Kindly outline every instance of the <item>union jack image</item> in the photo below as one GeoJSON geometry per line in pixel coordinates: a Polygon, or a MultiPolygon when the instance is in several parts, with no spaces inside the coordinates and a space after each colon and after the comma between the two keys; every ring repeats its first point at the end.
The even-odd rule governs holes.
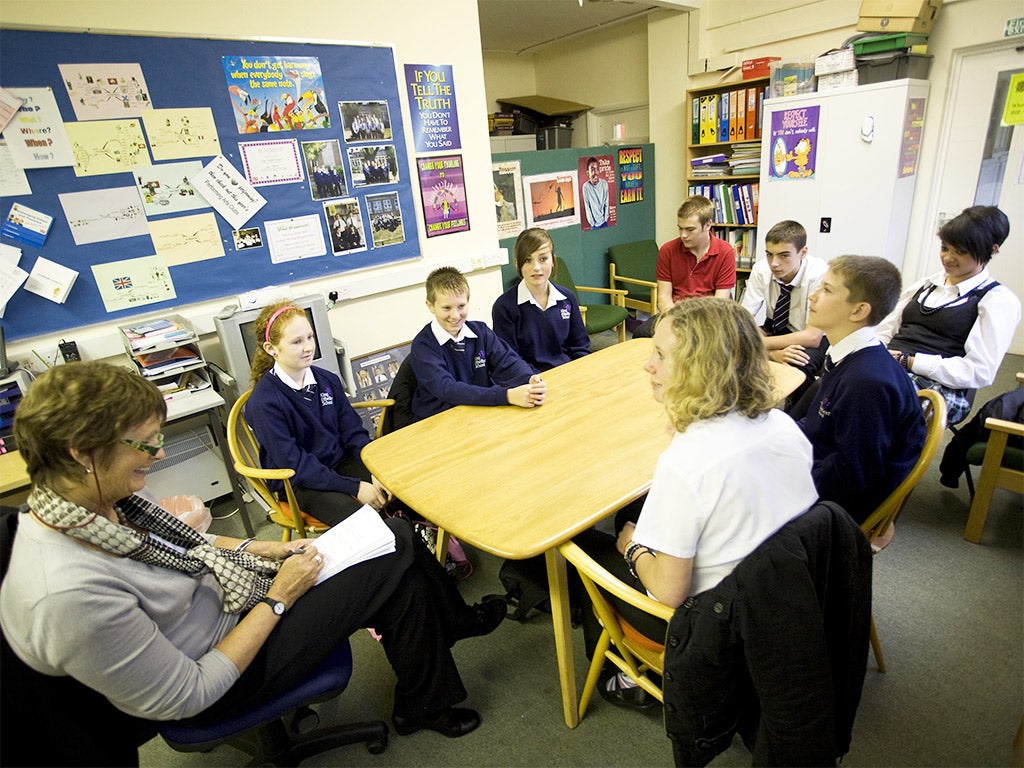
{"type": "Polygon", "coordinates": [[[132,280],[130,276],[123,276],[113,280],[113,285],[116,290],[121,290],[128,289],[132,287],[132,280]]]}

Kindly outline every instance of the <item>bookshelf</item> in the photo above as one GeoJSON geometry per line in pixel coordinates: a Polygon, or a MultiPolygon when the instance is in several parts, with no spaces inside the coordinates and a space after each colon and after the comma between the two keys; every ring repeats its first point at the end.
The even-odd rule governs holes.
{"type": "Polygon", "coordinates": [[[687,195],[701,194],[715,202],[715,234],[733,245],[737,256],[737,298],[754,262],[758,209],[763,101],[770,77],[763,77],[691,89],[686,94],[691,113],[691,132],[686,150],[687,195]]]}

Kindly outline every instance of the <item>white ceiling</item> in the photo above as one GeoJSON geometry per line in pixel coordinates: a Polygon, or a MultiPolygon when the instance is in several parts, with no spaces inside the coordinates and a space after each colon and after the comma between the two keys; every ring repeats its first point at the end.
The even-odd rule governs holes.
{"type": "Polygon", "coordinates": [[[482,50],[486,53],[531,53],[545,46],[568,40],[575,35],[639,18],[658,7],[684,11],[699,7],[701,0],[582,0],[582,6],[579,0],[478,0],[482,50]]]}

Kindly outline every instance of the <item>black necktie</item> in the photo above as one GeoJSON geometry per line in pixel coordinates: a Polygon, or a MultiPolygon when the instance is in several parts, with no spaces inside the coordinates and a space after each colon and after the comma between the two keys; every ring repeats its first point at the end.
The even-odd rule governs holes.
{"type": "Polygon", "coordinates": [[[823,372],[827,373],[835,368],[835,364],[830,356],[826,355],[823,365],[823,372]]]}
{"type": "Polygon", "coordinates": [[[779,284],[780,289],[780,293],[773,310],[773,314],[771,323],[772,331],[772,335],[780,335],[788,333],[788,327],[790,307],[790,297],[792,290],[792,285],[787,285],[779,284]]]}

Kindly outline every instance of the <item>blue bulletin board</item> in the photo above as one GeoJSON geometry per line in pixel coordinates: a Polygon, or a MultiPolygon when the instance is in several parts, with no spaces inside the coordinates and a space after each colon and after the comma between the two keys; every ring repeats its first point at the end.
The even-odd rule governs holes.
{"type": "MultiPolygon", "coordinates": [[[[141,110],[142,141],[131,148],[151,165],[130,163],[116,145],[73,146],[80,170],[83,158],[115,163],[114,172],[80,176],[72,166],[25,169],[31,193],[0,198],[0,213],[6,221],[14,203],[54,218],[41,248],[3,235],[0,242],[23,249],[19,267],[30,272],[39,256],[79,272],[65,303],[58,304],[20,288],[10,301],[0,322],[9,341],[296,281],[418,257],[420,251],[394,53],[391,46],[180,38],[2,29],[0,33],[0,86],[6,89],[50,88],[68,131],[94,128],[90,107],[100,119],[112,120],[109,101],[127,109],[144,100],[168,120],[152,120],[141,110]],[[222,257],[166,261],[175,296],[152,304],[142,294],[133,305],[108,311],[91,267],[155,255],[165,229],[181,240],[172,219],[201,215],[208,226],[208,240],[219,241],[222,257]],[[254,186],[267,203],[238,228],[210,207],[170,213],[152,213],[152,190],[169,186],[145,181],[169,163],[208,164],[220,155],[243,177],[276,183],[254,186]],[[89,242],[75,231],[64,206],[77,193],[114,191],[138,188],[144,234],[89,242]],[[307,236],[314,222],[317,218],[327,254],[285,260],[279,255],[288,251],[282,222],[305,221],[307,236]],[[211,120],[216,136],[200,136],[194,125],[188,139],[204,140],[193,149],[206,154],[165,159],[169,137],[189,134],[188,115],[211,120]],[[143,78],[104,76],[105,67],[137,66],[143,78]],[[300,173],[279,162],[291,154],[300,173]]],[[[14,121],[4,134],[9,144],[19,141],[20,130],[14,121]]]]}

